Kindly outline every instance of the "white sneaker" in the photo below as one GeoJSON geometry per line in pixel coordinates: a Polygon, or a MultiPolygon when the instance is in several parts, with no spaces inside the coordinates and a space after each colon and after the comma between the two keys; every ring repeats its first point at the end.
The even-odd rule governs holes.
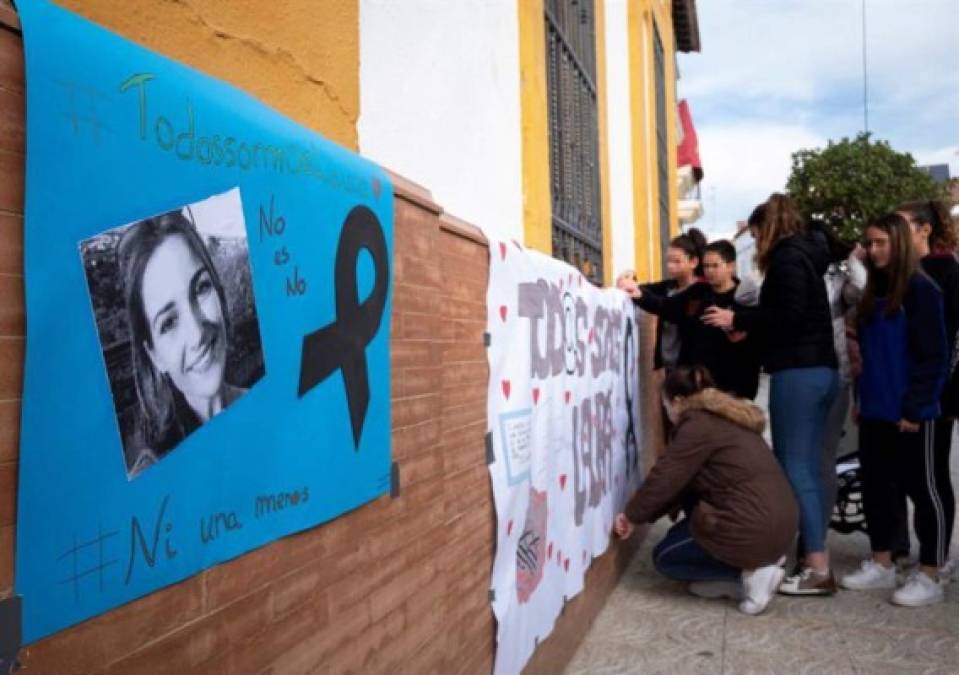
{"type": "Polygon", "coordinates": [[[862,561],[859,570],[843,576],[840,580],[840,586],[847,589],[853,590],[892,589],[896,587],[896,566],[886,567],[870,559],[862,561]]]}
{"type": "Polygon", "coordinates": [[[959,569],[959,559],[950,557],[939,571],[939,581],[944,584],[948,584],[959,569]]]}
{"type": "Polygon", "coordinates": [[[895,565],[897,577],[897,585],[902,585],[906,583],[919,566],[919,559],[910,555],[901,556],[895,560],[895,565]]]}
{"type": "Polygon", "coordinates": [[[742,599],[743,595],[742,584],[732,581],[696,581],[689,584],[688,589],[691,594],[701,598],[714,599],[726,598],[736,600],[742,599]]]}
{"type": "Polygon", "coordinates": [[[894,604],[911,607],[919,607],[938,603],[943,601],[944,597],[943,586],[937,581],[932,579],[923,572],[916,571],[903,586],[893,593],[891,600],[894,604]]]}
{"type": "Polygon", "coordinates": [[[779,587],[784,575],[784,570],[778,565],[767,565],[751,571],[742,571],[742,586],[745,597],[739,605],[739,610],[748,615],[758,615],[764,611],[779,587]]]}

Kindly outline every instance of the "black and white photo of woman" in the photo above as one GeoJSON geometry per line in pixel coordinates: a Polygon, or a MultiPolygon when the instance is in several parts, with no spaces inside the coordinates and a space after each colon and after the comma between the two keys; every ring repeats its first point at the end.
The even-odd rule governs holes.
{"type": "MultiPolygon", "coordinates": [[[[145,219],[115,231],[115,289],[122,295],[112,301],[115,313],[121,310],[126,319],[128,375],[109,373],[123,439],[128,478],[132,478],[167,455],[188,436],[243,396],[251,382],[246,378],[232,377],[237,369],[229,367],[234,332],[231,318],[239,312],[232,311],[222,279],[237,280],[237,275],[225,276],[216,264],[210,249],[214,246],[223,254],[222,238],[211,237],[209,247],[191,218],[193,211],[188,207],[145,219]],[[133,423],[127,401],[136,404],[133,423]]],[[[249,278],[244,235],[241,256],[237,245],[228,257],[244,257],[241,267],[245,264],[249,278]]],[[[101,320],[100,332],[109,371],[110,351],[101,320]]],[[[262,364],[258,331],[252,351],[262,364]]],[[[97,288],[91,280],[91,296],[97,288]]],[[[89,279],[91,266],[85,259],[89,279]]]]}

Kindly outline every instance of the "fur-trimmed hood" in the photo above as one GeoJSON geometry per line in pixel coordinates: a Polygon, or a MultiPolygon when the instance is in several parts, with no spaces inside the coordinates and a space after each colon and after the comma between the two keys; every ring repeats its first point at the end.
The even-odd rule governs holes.
{"type": "Polygon", "coordinates": [[[750,401],[736,398],[717,389],[708,388],[686,399],[686,411],[703,410],[716,414],[742,427],[758,434],[762,433],[766,425],[766,418],[762,409],[750,401]]]}

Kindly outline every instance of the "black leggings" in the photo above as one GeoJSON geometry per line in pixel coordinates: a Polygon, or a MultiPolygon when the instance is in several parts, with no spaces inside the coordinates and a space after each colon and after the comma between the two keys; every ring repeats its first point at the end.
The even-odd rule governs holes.
{"type": "Polygon", "coordinates": [[[955,513],[955,503],[949,473],[949,443],[937,440],[937,436],[945,436],[937,421],[922,422],[917,433],[900,432],[894,423],[862,419],[860,423],[860,456],[864,507],[872,551],[893,551],[897,548],[899,527],[902,521],[900,513],[906,495],[914,502],[916,532],[920,545],[920,564],[941,567],[946,561],[955,513]]]}

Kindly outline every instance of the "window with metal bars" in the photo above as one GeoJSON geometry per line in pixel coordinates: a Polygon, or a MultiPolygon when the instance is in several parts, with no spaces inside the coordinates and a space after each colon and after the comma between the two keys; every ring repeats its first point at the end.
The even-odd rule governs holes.
{"type": "Polygon", "coordinates": [[[545,0],[548,111],[552,209],[552,235],[553,255],[577,267],[594,283],[601,283],[603,276],[602,262],[603,244],[600,189],[598,122],[596,79],[595,20],[593,0],[545,0]]]}
{"type": "Polygon", "coordinates": [[[665,67],[665,52],[658,28],[654,25],[654,56],[657,158],[659,215],[660,240],[662,273],[665,279],[666,273],[667,250],[671,237],[671,207],[670,203],[668,149],[666,88],[665,67]]]}

